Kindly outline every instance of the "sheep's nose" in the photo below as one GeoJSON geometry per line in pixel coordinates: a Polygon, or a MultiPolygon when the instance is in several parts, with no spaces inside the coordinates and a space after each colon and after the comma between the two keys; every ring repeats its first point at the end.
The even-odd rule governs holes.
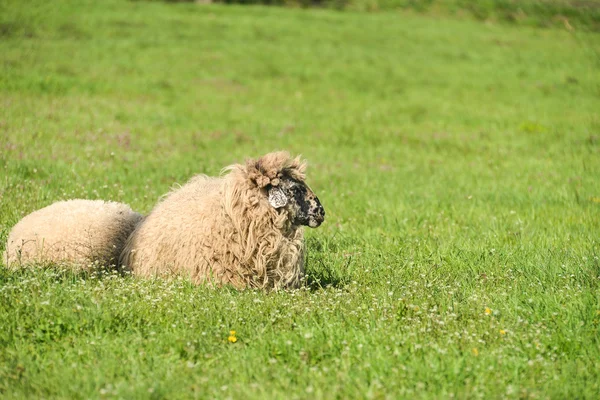
{"type": "Polygon", "coordinates": [[[324,221],[325,213],[324,207],[323,207],[318,198],[316,198],[316,207],[315,214],[320,222],[322,222],[324,221]]]}

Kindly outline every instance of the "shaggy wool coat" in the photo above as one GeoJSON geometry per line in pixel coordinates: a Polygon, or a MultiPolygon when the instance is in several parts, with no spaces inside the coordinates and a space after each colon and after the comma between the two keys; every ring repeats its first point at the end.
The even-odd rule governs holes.
{"type": "Polygon", "coordinates": [[[237,164],[224,169],[225,175],[218,178],[200,175],[193,178],[186,184],[168,194],[139,225],[129,238],[120,260],[121,265],[136,275],[151,276],[174,273],[190,277],[194,283],[212,282],[219,285],[230,284],[237,288],[281,288],[298,286],[304,271],[304,244],[302,227],[292,225],[287,210],[277,210],[268,203],[266,189],[268,185],[277,185],[283,175],[304,181],[305,164],[298,158],[293,159],[285,152],[269,153],[257,160],[250,160],[244,165],[237,164]]]}

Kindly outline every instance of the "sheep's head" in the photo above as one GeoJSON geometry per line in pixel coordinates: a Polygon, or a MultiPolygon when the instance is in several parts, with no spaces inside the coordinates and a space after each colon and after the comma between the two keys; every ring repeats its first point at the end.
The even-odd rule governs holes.
{"type": "Polygon", "coordinates": [[[292,218],[293,225],[304,225],[312,228],[316,228],[324,221],[325,211],[318,198],[306,184],[293,178],[282,177],[277,186],[267,185],[269,203],[276,209],[286,209],[292,218]]]}
{"type": "Polygon", "coordinates": [[[302,225],[316,228],[324,221],[325,211],[318,198],[305,182],[305,173],[306,165],[299,157],[292,159],[287,152],[275,152],[266,155],[255,161],[251,160],[247,162],[247,170],[249,178],[265,193],[271,206],[281,212],[286,211],[290,217],[292,224],[297,226],[302,225]]]}

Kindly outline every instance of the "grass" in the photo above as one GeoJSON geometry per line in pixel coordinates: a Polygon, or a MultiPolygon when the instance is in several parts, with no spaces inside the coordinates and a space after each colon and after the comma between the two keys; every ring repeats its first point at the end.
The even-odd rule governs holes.
{"type": "Polygon", "coordinates": [[[307,285],[303,290],[273,293],[195,287],[184,281],[145,280],[133,277],[75,274],[53,267],[12,271],[0,266],[0,396],[4,398],[480,398],[596,398],[600,392],[600,183],[600,59],[598,34],[560,29],[541,29],[404,13],[361,13],[234,6],[108,1],[0,3],[0,251],[12,226],[25,214],[61,199],[77,197],[123,201],[146,213],[163,193],[197,173],[217,174],[223,166],[279,148],[302,154],[310,161],[308,180],[328,211],[323,227],[308,231],[307,285]],[[227,339],[235,329],[235,344],[227,339]]]}

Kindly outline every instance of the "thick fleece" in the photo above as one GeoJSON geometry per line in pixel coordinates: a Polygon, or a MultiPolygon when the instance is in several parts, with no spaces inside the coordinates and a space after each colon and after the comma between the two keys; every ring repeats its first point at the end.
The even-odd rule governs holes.
{"type": "Polygon", "coordinates": [[[230,284],[237,288],[282,288],[299,286],[304,270],[304,244],[302,227],[293,223],[292,209],[272,207],[267,198],[267,187],[277,186],[284,176],[304,182],[305,163],[298,158],[291,158],[287,152],[269,153],[257,160],[248,160],[245,165],[236,164],[224,169],[225,176],[217,178],[200,175],[193,178],[185,185],[167,195],[134,231],[128,240],[120,260],[120,265],[133,271],[135,275],[151,276],[173,273],[187,276],[197,283],[230,284]]]}
{"type": "Polygon", "coordinates": [[[116,265],[120,254],[128,237],[142,217],[125,204],[98,200],[76,200],[61,201],[31,213],[18,222],[9,233],[6,249],[3,259],[9,266],[15,267],[33,263],[55,263],[79,267],[86,269],[116,265]]]}

